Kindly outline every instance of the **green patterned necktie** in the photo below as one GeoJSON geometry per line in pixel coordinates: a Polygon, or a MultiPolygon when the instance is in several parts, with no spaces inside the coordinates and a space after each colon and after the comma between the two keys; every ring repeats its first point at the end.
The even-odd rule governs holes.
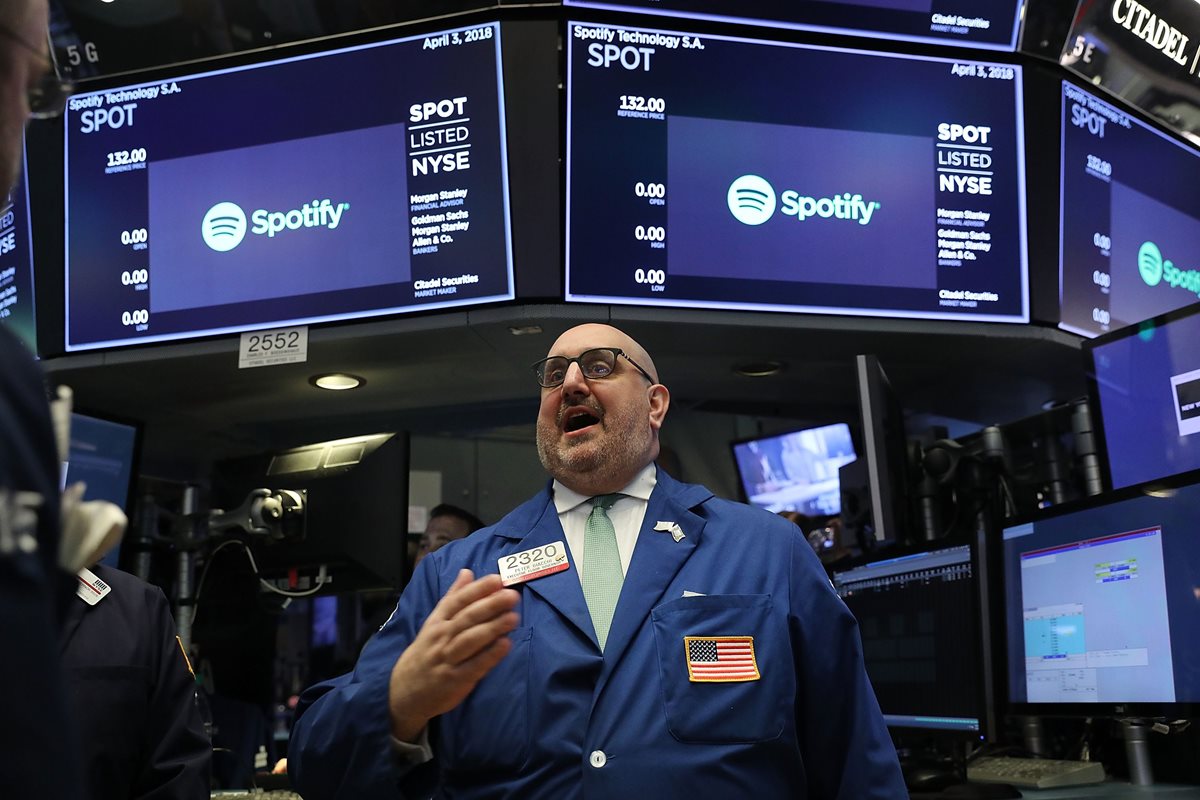
{"type": "Polygon", "coordinates": [[[585,534],[582,585],[583,591],[595,629],[599,646],[604,649],[624,578],[617,543],[615,529],[607,513],[621,494],[595,496],[591,501],[593,506],[585,526],[585,534]]]}

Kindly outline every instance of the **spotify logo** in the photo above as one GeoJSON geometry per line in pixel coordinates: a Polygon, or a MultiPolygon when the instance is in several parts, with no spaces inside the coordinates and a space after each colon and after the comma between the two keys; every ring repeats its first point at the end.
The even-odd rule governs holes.
{"type": "Polygon", "coordinates": [[[1161,252],[1154,242],[1148,241],[1141,245],[1138,254],[1138,268],[1143,281],[1149,286],[1156,286],[1161,281],[1164,271],[1164,264],[1161,252]]]}
{"type": "Polygon", "coordinates": [[[770,219],[776,209],[776,195],[771,185],[760,176],[749,174],[737,178],[730,186],[727,193],[727,201],[729,209],[735,219],[744,224],[754,226],[760,225],[770,219]]]}
{"type": "Polygon", "coordinates": [[[1139,273],[1146,284],[1152,287],[1164,283],[1171,288],[1181,288],[1200,296],[1200,270],[1192,269],[1181,269],[1170,260],[1164,259],[1159,247],[1153,241],[1145,241],[1139,249],[1137,261],[1139,273]]]}
{"type": "Polygon", "coordinates": [[[231,202],[219,202],[207,211],[202,222],[201,231],[204,242],[214,251],[226,252],[235,248],[241,243],[246,233],[247,223],[245,212],[236,204],[231,202]]]}

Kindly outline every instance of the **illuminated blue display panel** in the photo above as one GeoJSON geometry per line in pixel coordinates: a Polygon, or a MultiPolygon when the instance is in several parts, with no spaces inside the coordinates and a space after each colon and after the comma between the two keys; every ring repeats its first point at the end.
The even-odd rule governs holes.
{"type": "Polygon", "coordinates": [[[15,186],[5,194],[0,194],[0,322],[12,331],[36,354],[37,347],[31,227],[27,186],[23,170],[15,186]]]}
{"type": "Polygon", "coordinates": [[[1200,538],[1196,537],[1200,508],[1200,486],[1190,485],[1151,496],[1127,492],[1062,508],[1029,521],[1009,525],[1003,532],[1004,602],[1010,701],[1035,713],[1103,713],[1104,707],[1125,706],[1124,713],[1167,712],[1167,706],[1200,702],[1200,645],[1194,635],[1196,588],[1200,574],[1200,538]]]}
{"type": "Polygon", "coordinates": [[[794,0],[786,4],[773,0],[742,0],[736,3],[686,0],[564,0],[564,5],[632,11],[689,18],[756,24],[887,39],[1011,51],[1016,48],[1022,0],[794,0]]]}
{"type": "Polygon", "coordinates": [[[316,323],[510,299],[513,293],[498,24],[487,24],[181,78],[72,96],[66,120],[66,350],[80,350],[232,332],[268,326],[316,323]]]}
{"type": "Polygon", "coordinates": [[[1020,68],[1004,64],[909,57],[569,22],[567,185],[567,299],[573,301],[1017,322],[1028,320],[1020,68]]]}
{"type": "Polygon", "coordinates": [[[1195,149],[1175,140],[1095,95],[1063,81],[1061,206],[1060,211],[1061,328],[1092,337],[1199,301],[1200,294],[1200,198],[1193,188],[1200,183],[1200,159],[1195,149]]]}
{"type": "Polygon", "coordinates": [[[1112,487],[1117,489],[1200,470],[1200,347],[1200,306],[1192,306],[1087,342],[1085,348],[1090,359],[1091,394],[1100,412],[1097,427],[1105,453],[1112,487]]]}
{"type": "Polygon", "coordinates": [[[839,468],[857,458],[847,423],[835,424],[732,443],[732,447],[740,482],[748,502],[773,512],[792,510],[812,516],[835,515],[841,512],[839,468]]]}

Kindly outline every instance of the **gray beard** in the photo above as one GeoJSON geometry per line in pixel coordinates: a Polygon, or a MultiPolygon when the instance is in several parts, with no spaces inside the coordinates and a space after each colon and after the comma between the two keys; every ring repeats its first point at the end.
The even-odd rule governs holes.
{"type": "MultiPolygon", "coordinates": [[[[653,460],[653,436],[648,427],[636,427],[633,433],[623,438],[612,436],[612,431],[606,430],[604,434],[609,440],[606,447],[596,447],[593,441],[574,446],[562,444],[560,428],[537,425],[537,447],[540,460],[547,473],[572,490],[588,495],[616,491],[628,484],[644,466],[653,460]]],[[[606,416],[605,422],[615,421],[606,416]]]]}

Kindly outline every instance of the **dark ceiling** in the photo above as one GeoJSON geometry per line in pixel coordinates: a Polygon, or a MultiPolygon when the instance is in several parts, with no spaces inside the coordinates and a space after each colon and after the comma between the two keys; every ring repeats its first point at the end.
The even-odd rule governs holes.
{"type": "Polygon", "coordinates": [[[1075,398],[1086,392],[1077,336],[1039,326],[698,311],[631,307],[550,304],[505,306],[310,330],[308,362],[239,370],[237,337],[48,359],[44,364],[52,380],[74,388],[77,408],[145,422],[142,473],[181,480],[203,477],[214,459],[370,431],[405,429],[419,434],[475,435],[533,421],[538,390],[527,365],[542,357],[561,331],[582,321],[610,321],[647,346],[672,394],[673,407],[818,422],[852,418],[856,413],[854,355],[876,353],[907,410],[988,424],[1009,422],[1038,413],[1043,403],[1075,398]],[[365,377],[367,385],[349,392],[326,392],[309,385],[312,374],[341,370],[365,377]],[[734,373],[735,365],[766,360],[785,364],[779,374],[755,379],[734,373]],[[514,335],[511,329],[539,325],[543,333],[514,335]]]}

